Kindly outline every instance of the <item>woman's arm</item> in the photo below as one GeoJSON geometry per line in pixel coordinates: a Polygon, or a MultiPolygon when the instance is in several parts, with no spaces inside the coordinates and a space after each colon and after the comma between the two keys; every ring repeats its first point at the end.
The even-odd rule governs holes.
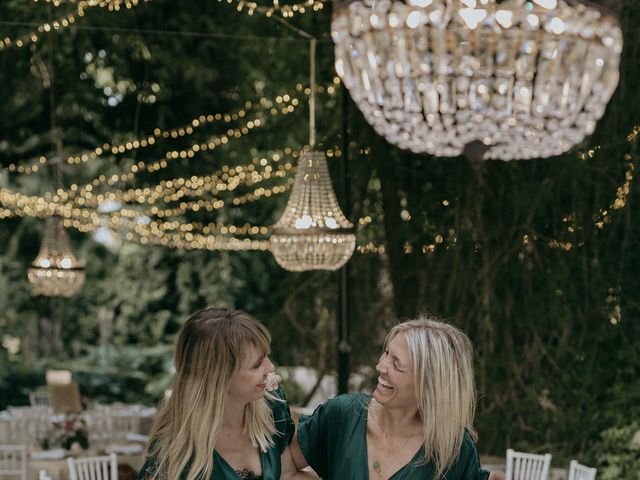
{"type": "Polygon", "coordinates": [[[295,432],[290,447],[292,458],[295,464],[298,469],[302,469],[308,466],[308,463],[304,456],[302,451],[298,442],[297,432],[295,432]]]}
{"type": "MultiPolygon", "coordinates": [[[[281,480],[307,480],[320,478],[309,468],[302,471],[297,468],[305,468],[297,465],[294,461],[292,453],[293,442],[295,442],[297,447],[297,442],[294,436],[294,441],[292,442],[291,447],[287,447],[281,456],[281,480]]],[[[300,454],[302,456],[301,451],[300,454]]]]}

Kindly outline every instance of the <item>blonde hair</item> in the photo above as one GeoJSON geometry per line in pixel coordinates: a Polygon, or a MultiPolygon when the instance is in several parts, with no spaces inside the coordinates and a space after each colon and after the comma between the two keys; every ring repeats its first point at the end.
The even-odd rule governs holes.
{"type": "MultiPolygon", "coordinates": [[[[269,333],[264,326],[247,313],[239,310],[215,309],[205,309],[195,313],[183,325],[177,339],[174,360],[176,373],[172,383],[172,394],[163,403],[153,425],[146,453],[154,468],[152,479],[177,479],[184,473],[185,480],[208,477],[213,469],[213,454],[225,411],[229,383],[232,375],[242,362],[250,345],[263,354],[268,354],[271,340],[269,333]]],[[[264,451],[273,445],[272,437],[276,432],[272,413],[266,400],[262,398],[246,405],[244,413],[244,428],[249,434],[253,445],[264,451]]]]}
{"type": "Polygon", "coordinates": [[[420,463],[434,462],[436,473],[435,478],[441,478],[457,459],[463,442],[465,428],[475,437],[472,424],[475,411],[475,386],[473,368],[473,349],[470,341],[466,335],[452,325],[422,315],[417,319],[404,322],[392,328],[385,340],[385,346],[400,333],[406,338],[410,354],[418,409],[423,424],[424,440],[424,456],[420,463]]]}

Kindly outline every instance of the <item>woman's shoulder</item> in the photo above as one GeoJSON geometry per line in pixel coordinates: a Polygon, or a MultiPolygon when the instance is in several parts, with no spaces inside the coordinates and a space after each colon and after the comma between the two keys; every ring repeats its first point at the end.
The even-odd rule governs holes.
{"type": "Polygon", "coordinates": [[[465,458],[469,456],[477,456],[476,439],[475,434],[471,432],[467,429],[465,429],[462,443],[460,453],[460,458],[465,458]]]}
{"type": "Polygon", "coordinates": [[[328,400],[316,408],[316,412],[322,411],[331,416],[346,414],[351,416],[359,413],[366,412],[371,396],[363,393],[350,393],[339,395],[328,400]]]}

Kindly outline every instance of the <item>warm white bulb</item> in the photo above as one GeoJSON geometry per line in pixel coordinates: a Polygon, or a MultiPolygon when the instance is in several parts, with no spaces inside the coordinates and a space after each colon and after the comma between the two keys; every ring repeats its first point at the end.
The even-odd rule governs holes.
{"type": "Polygon", "coordinates": [[[495,15],[496,21],[504,28],[509,28],[512,26],[513,12],[506,10],[498,10],[495,15]]]}
{"type": "Polygon", "coordinates": [[[334,217],[329,217],[325,218],[325,226],[331,229],[337,229],[338,227],[338,225],[334,217]]]}
{"type": "Polygon", "coordinates": [[[479,24],[487,15],[487,11],[483,9],[466,8],[460,10],[459,14],[467,26],[471,29],[475,29],[479,24]]]}
{"type": "Polygon", "coordinates": [[[557,34],[562,34],[565,30],[565,24],[560,18],[556,17],[554,18],[553,18],[549,24],[549,29],[552,33],[557,34]]]}
{"type": "Polygon", "coordinates": [[[417,10],[414,10],[407,16],[406,23],[408,27],[414,29],[418,27],[420,25],[421,21],[421,12],[417,10]]]}
{"type": "Polygon", "coordinates": [[[533,0],[533,2],[542,7],[549,10],[554,9],[557,7],[557,0],[533,0]]]}
{"type": "Polygon", "coordinates": [[[308,215],[304,214],[306,215],[303,215],[295,221],[295,228],[300,229],[307,229],[311,227],[312,223],[312,218],[308,215]]]}
{"type": "Polygon", "coordinates": [[[431,5],[433,1],[434,0],[409,0],[408,3],[409,5],[421,8],[425,8],[431,5]]]}

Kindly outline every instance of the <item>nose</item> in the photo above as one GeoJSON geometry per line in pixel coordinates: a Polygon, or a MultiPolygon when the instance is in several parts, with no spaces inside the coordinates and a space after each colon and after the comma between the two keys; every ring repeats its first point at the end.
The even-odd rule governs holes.
{"type": "Polygon", "coordinates": [[[387,368],[386,363],[384,360],[384,356],[381,356],[375,368],[377,372],[383,374],[387,373],[387,368]]]}
{"type": "Polygon", "coordinates": [[[275,372],[275,368],[269,357],[265,357],[265,362],[264,366],[266,374],[275,372]]]}

